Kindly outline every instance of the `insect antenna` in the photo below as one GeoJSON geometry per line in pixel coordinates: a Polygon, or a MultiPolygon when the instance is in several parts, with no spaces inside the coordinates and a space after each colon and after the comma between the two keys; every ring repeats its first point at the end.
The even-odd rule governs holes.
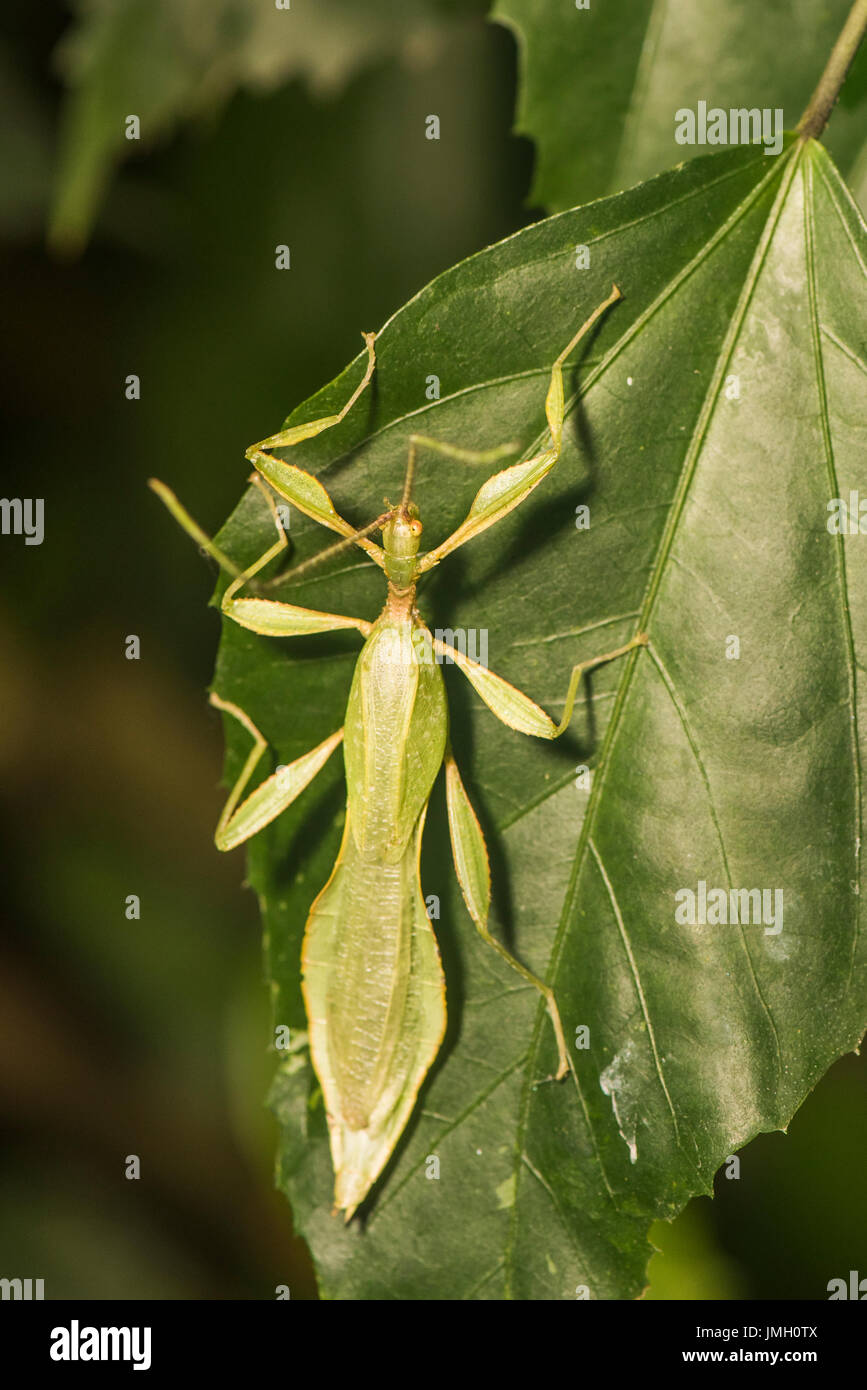
{"type": "MultiPolygon", "coordinates": [[[[366,526],[356,531],[294,567],[285,568],[278,574],[258,587],[264,592],[296,579],[343,551],[348,549],[359,540],[364,539],[383,526],[394,513],[394,508],[382,514],[366,526]]],[[[278,525],[282,525],[278,519],[278,525]]]]}

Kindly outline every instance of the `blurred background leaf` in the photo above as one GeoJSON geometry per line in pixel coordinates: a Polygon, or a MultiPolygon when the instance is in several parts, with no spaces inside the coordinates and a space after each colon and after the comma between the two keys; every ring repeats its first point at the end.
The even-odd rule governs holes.
{"type": "Polygon", "coordinates": [[[76,0],[77,23],[65,34],[56,51],[56,64],[69,92],[64,106],[59,164],[49,237],[55,248],[78,252],[87,239],[113,165],[137,148],[134,139],[149,145],[183,121],[213,117],[237,90],[266,92],[294,79],[302,79],[314,97],[336,96],[359,70],[396,55],[408,67],[428,65],[440,57],[460,24],[453,11],[472,13],[481,7],[473,4],[445,5],[437,0],[383,0],[362,7],[352,0],[293,0],[278,7],[270,0],[76,0]],[[140,130],[131,140],[124,125],[130,115],[138,119],[140,130]]]}

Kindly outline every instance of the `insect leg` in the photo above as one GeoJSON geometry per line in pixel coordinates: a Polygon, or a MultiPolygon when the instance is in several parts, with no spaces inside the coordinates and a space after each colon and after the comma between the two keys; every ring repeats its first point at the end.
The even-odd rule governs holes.
{"type": "Polygon", "coordinates": [[[352,540],[382,567],[383,563],[382,548],[365,536],[360,534],[337,512],[327,491],[319,481],[306,471],[275,457],[269,450],[290,447],[313,437],[342,420],[370,381],[375,364],[374,333],[364,333],[369,358],[363,378],[339,413],[298,425],[292,426],[251,446],[246,452],[246,457],[277,493],[320,524],[352,540]]]}
{"type": "Polygon", "coordinates": [[[463,523],[439,546],[421,558],[418,572],[423,572],[439,563],[445,556],[501,519],[524,500],[549,473],[560,457],[565,408],[563,382],[563,364],[576,345],[604,312],[622,296],[618,287],[614,285],[609,295],[593,312],[554,361],[545,407],[550,443],[540,454],[511,466],[489,478],[479,490],[463,523]]]}
{"type": "Polygon", "coordinates": [[[639,633],[623,646],[602,655],[577,664],[573,667],[565,699],[563,716],[559,724],[555,724],[548,714],[528,696],[492,671],[467,657],[457,649],[434,638],[433,645],[438,654],[445,657],[459,667],[482,699],[499,719],[508,726],[522,733],[551,740],[564,733],[571,719],[576,694],[583,675],[598,666],[625,655],[639,647],[647,645],[649,639],[646,633],[639,633]]]}
{"type": "Polygon", "coordinates": [[[231,560],[201,528],[183,506],[173,491],[158,479],[150,477],[147,484],[156,494],[179,525],[196,543],[201,548],[215,560],[223,571],[236,578],[242,573],[231,560]]]}
{"type": "Polygon", "coordinates": [[[490,868],[484,838],[477,818],[468,797],[450,747],[445,756],[447,807],[452,849],[457,875],[467,908],[481,936],[506,962],[544,996],[554,1030],[558,1051],[558,1067],[554,1079],[562,1079],[568,1072],[568,1057],[561,1020],[553,990],[518,961],[490,932],[487,925],[490,902],[490,868]]]}
{"type": "Polygon", "coordinates": [[[253,478],[270,507],[279,539],[242,572],[199,526],[168,487],[157,479],[149,479],[149,484],[184,530],[233,578],[223,594],[221,610],[245,628],[270,636],[295,636],[347,628],[356,628],[366,636],[371,626],[366,620],[312,610],[281,602],[257,598],[237,598],[235,594],[286,547],[288,540],[270,494],[257,476],[253,478]]]}
{"type": "Polygon", "coordinates": [[[591,670],[601,665],[625,655],[637,648],[648,644],[649,639],[647,633],[639,633],[629,642],[610,652],[577,664],[573,667],[564,704],[564,711],[561,720],[549,737],[556,738],[565,732],[571,720],[576,695],[582,677],[591,670]]]}
{"type": "Polygon", "coordinates": [[[345,416],[370,382],[375,364],[375,350],[374,345],[376,333],[362,333],[367,348],[368,360],[363,378],[343,407],[340,412],[285,429],[251,446],[247,451],[247,457],[252,458],[253,454],[277,448],[290,447],[312,437],[340,422],[345,416]]]}
{"type": "MultiPolygon", "coordinates": [[[[366,620],[304,608],[281,601],[259,598],[237,598],[236,594],[288,544],[283,524],[270,493],[258,476],[254,475],[252,480],[264,496],[271,512],[278,535],[277,542],[227,586],[221,602],[222,611],[245,628],[270,636],[296,636],[354,627],[367,636],[372,626],[366,620]]],[[[295,578],[304,566],[299,566],[296,571],[290,571],[286,578],[295,578]]]]}
{"type": "Polygon", "coordinates": [[[239,721],[253,737],[254,745],[221,813],[215,834],[215,844],[220,851],[230,850],[253,836],[291,804],[316,775],[343,738],[342,728],[313,749],[279,769],[259,785],[239,807],[239,801],[267,745],[267,741],[242,709],[212,693],[210,703],[239,721]]]}

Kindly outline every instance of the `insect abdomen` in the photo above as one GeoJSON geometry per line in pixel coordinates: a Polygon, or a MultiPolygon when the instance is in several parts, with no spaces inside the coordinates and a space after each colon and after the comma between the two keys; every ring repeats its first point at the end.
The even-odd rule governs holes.
{"type": "Polygon", "coordinates": [[[436,940],[425,910],[417,873],[424,812],[401,858],[396,863],[379,864],[362,856],[354,840],[348,811],[343,843],[332,876],[310,910],[302,954],[304,994],[309,1023],[312,1060],[323,1088],[336,1181],[335,1203],[350,1216],[384,1167],[410,1115],[421,1083],[438,1051],[446,1024],[444,979],[436,940]]]}

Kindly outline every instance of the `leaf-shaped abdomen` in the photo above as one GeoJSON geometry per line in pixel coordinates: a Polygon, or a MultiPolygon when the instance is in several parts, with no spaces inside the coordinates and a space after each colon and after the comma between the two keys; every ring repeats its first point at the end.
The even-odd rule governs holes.
{"type": "Polygon", "coordinates": [[[400,859],[388,865],[362,856],[356,844],[348,811],[343,843],[332,875],[311,909],[303,946],[303,987],[310,1031],[311,1056],[324,1094],[336,1180],[335,1201],[350,1216],[386,1163],[412,1111],[419,1088],[439,1049],[446,1022],[444,982],[437,945],[420,889],[418,867],[424,811],[400,859]]]}

